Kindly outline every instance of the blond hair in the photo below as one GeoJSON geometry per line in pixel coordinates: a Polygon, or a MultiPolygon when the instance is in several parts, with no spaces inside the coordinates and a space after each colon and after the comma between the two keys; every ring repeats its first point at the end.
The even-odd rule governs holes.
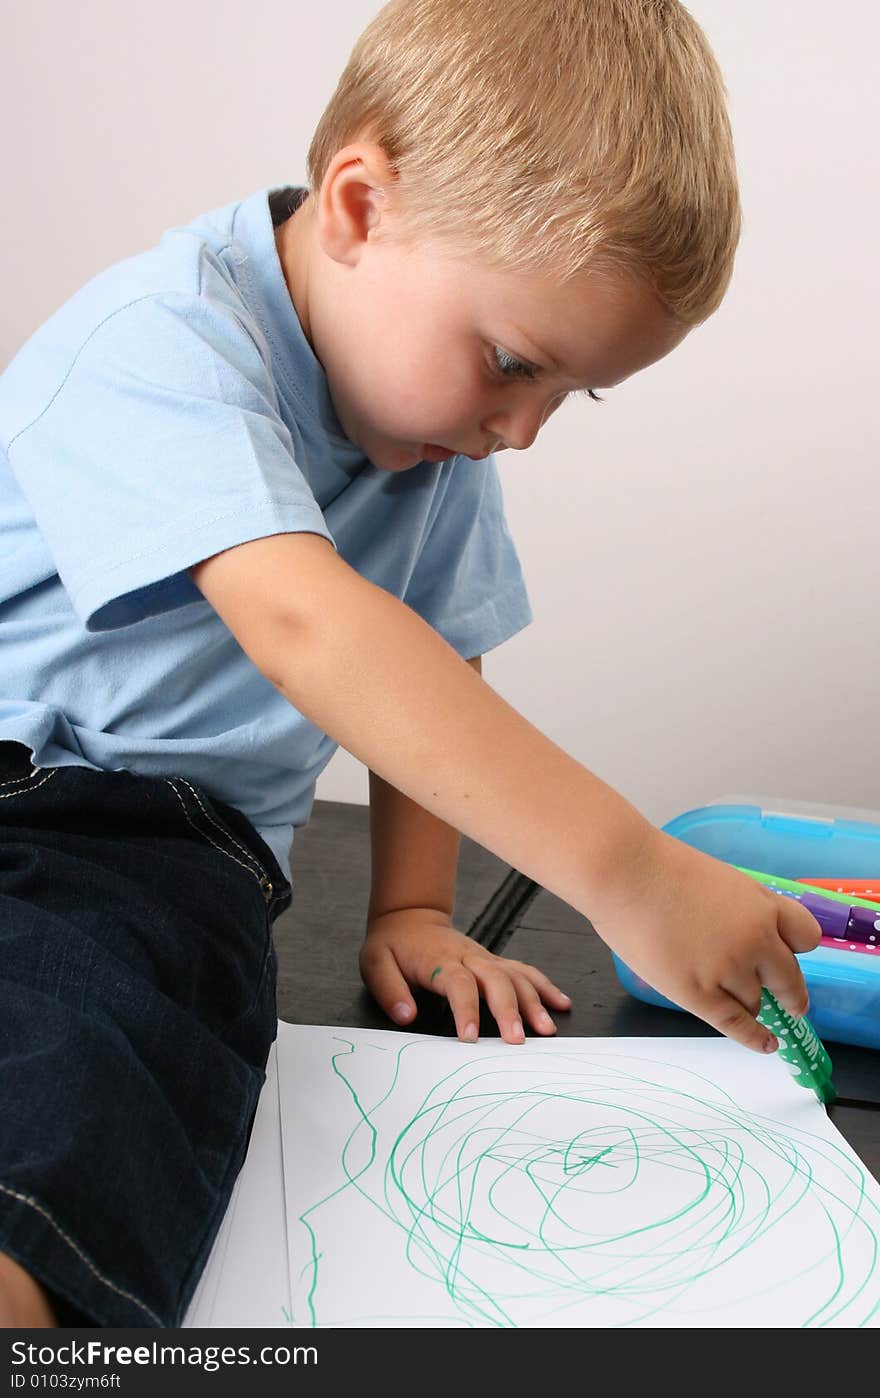
{"type": "Polygon", "coordinates": [[[437,238],[493,267],[552,273],[564,281],[583,272],[631,275],[647,282],[673,314],[687,325],[702,321],[717,307],[729,283],[740,224],[736,171],[722,78],[701,28],[677,0],[390,0],[361,35],[313,138],[308,159],[310,190],[317,193],[334,153],[366,132],[382,145],[395,175],[393,196],[405,236],[437,238]]]}

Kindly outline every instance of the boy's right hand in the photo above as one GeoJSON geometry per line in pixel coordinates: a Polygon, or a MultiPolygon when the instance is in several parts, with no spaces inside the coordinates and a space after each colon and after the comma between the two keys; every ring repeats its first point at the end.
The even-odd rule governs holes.
{"type": "Polygon", "coordinates": [[[671,1000],[752,1049],[773,1051],[776,1042],[755,1020],[763,984],[794,1014],[807,1009],[806,986],[793,954],[818,945],[819,927],[800,905],[655,829],[636,809],[516,712],[410,607],[355,572],[324,537],[284,533],[229,548],[191,569],[195,582],[257,667],[300,712],[399,792],[590,918],[599,933],[636,973],[671,1000]]]}
{"type": "Polygon", "coordinates": [[[756,1021],[762,986],[766,986],[786,1009],[800,1017],[808,1008],[807,987],[794,953],[809,952],[819,944],[821,930],[812,915],[797,901],[775,893],[727,865],[651,827],[635,861],[622,870],[618,892],[612,877],[603,889],[600,910],[590,917],[600,937],[651,987],[733,1039],[758,1052],[774,1052],[779,1045],[771,1033],[756,1021]]]}

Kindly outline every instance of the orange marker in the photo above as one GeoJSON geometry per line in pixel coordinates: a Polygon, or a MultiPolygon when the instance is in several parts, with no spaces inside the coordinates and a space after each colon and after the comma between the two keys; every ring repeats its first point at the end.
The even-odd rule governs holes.
{"type": "Polygon", "coordinates": [[[817,878],[801,876],[798,881],[817,888],[822,888],[844,894],[849,894],[875,902],[880,903],[880,879],[817,878]]]}

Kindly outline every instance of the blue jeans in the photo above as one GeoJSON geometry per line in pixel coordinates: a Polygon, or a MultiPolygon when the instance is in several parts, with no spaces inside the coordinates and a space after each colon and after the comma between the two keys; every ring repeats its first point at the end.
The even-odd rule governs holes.
{"type": "Polygon", "coordinates": [[[0,743],[0,1246],[45,1286],[63,1324],[166,1327],[179,1325],[213,1242],[243,1158],[276,1024],[273,920],[290,903],[290,888],[271,852],[242,815],[181,778],[156,779],[78,767],[33,769],[27,747],[0,743]]]}

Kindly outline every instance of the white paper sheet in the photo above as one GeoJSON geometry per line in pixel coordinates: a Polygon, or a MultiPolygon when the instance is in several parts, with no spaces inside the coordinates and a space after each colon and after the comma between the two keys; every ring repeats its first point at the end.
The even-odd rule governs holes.
{"type": "MultiPolygon", "coordinates": [[[[321,1327],[726,1327],[854,1327],[880,1324],[880,1189],[811,1094],[793,1082],[779,1057],[762,1058],[724,1039],[554,1039],[509,1046],[495,1040],[473,1045],[402,1032],[280,1025],[278,1063],[292,1324],[321,1327]]],[[[279,1304],[266,1292],[266,1315],[279,1304]]]]}

